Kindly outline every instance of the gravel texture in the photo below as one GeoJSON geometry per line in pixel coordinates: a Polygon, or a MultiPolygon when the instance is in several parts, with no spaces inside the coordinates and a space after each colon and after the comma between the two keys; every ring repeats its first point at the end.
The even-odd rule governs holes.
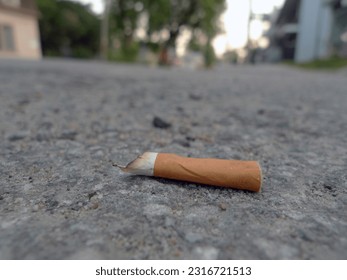
{"type": "Polygon", "coordinates": [[[184,69],[154,69],[137,66],[104,64],[95,62],[63,61],[1,61],[0,62],[0,259],[347,259],[347,72],[309,72],[277,66],[220,66],[212,71],[192,71],[184,69]],[[186,156],[257,160],[261,162],[264,176],[263,190],[259,193],[211,187],[182,182],[123,174],[112,166],[110,160],[125,164],[144,151],[171,152],[186,156]]]}

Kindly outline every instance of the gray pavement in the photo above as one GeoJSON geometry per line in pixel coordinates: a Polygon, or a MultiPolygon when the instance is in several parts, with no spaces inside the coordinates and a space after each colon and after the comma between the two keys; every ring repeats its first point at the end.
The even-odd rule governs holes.
{"type": "Polygon", "coordinates": [[[212,71],[193,71],[181,69],[153,69],[140,66],[101,64],[94,62],[55,61],[30,62],[0,60],[0,259],[257,259],[347,259],[347,71],[330,73],[310,72],[277,66],[236,67],[221,66],[212,71]],[[257,160],[262,163],[264,178],[263,190],[259,193],[203,186],[189,183],[122,174],[110,164],[110,160],[125,164],[144,151],[171,152],[186,156],[257,160]]]}

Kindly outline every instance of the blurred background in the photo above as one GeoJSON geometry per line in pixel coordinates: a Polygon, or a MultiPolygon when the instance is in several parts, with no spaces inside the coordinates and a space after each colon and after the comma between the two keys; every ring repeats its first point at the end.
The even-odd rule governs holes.
{"type": "Polygon", "coordinates": [[[201,0],[82,0],[0,0],[0,57],[11,58],[40,59],[44,57],[58,57],[88,59],[100,59],[118,62],[125,62],[194,68],[209,67],[221,61],[235,64],[246,63],[274,63],[283,62],[311,67],[341,67],[346,65],[347,49],[347,0],[341,0],[201,0]]]}

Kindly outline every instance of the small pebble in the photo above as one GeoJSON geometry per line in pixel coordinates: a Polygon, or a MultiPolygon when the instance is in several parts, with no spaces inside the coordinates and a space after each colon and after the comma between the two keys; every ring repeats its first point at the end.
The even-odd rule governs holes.
{"type": "Polygon", "coordinates": [[[97,209],[99,207],[99,203],[97,202],[96,202],[91,205],[91,209],[97,209]]]}
{"type": "Polygon", "coordinates": [[[225,211],[227,209],[227,205],[225,203],[221,203],[220,202],[219,207],[222,211],[225,211]]]}
{"type": "Polygon", "coordinates": [[[166,129],[171,127],[171,124],[168,122],[158,117],[154,117],[154,118],[152,123],[154,127],[162,129],[166,129]]]}
{"type": "Polygon", "coordinates": [[[198,101],[202,99],[203,98],[199,95],[195,94],[190,94],[189,97],[191,100],[198,101]]]}

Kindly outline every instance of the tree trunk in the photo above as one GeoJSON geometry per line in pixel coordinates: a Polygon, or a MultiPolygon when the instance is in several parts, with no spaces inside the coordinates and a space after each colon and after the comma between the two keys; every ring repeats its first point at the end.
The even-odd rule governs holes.
{"type": "Polygon", "coordinates": [[[169,57],[169,48],[172,47],[176,48],[175,47],[176,40],[179,34],[179,29],[175,30],[171,30],[170,33],[169,39],[163,44],[159,54],[159,64],[162,65],[171,65],[172,63],[172,58],[169,57]]]}

